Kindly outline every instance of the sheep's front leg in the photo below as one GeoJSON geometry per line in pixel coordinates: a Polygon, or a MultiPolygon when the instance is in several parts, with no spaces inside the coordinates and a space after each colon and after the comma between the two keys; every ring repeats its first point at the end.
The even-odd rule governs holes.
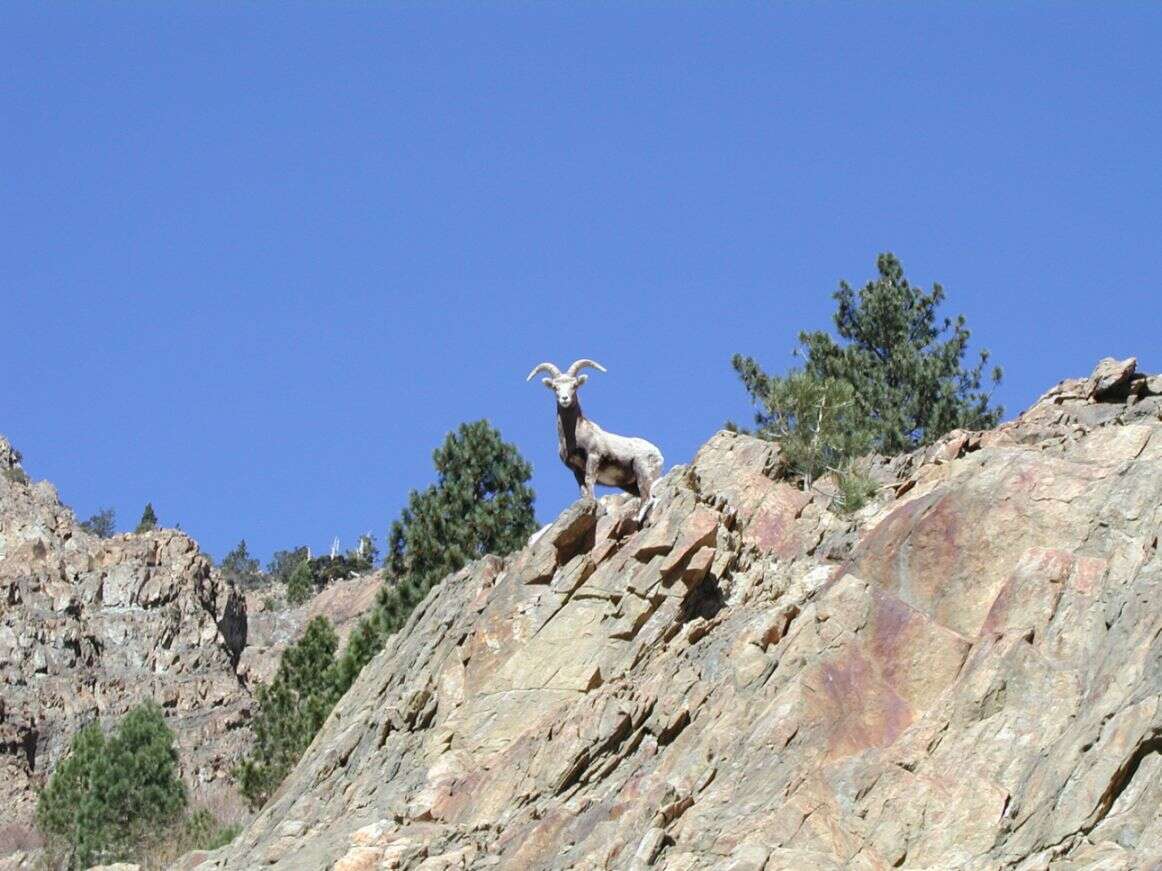
{"type": "Polygon", "coordinates": [[[586,466],[582,488],[582,498],[595,499],[595,485],[597,481],[598,470],[600,465],[600,457],[591,451],[586,458],[586,466]]]}

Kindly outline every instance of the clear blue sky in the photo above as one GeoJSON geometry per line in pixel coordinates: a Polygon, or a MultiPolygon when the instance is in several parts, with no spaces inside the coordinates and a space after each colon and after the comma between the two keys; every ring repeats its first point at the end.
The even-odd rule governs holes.
{"type": "Polygon", "coordinates": [[[243,536],[264,559],[276,548],[384,532],[409,491],[432,481],[431,451],[458,422],[487,416],[534,464],[539,518],[546,521],[577,495],[572,477],[556,459],[552,396],[523,378],[535,362],[593,356],[609,368],[584,387],[584,409],[609,430],[652,438],[672,463],[686,461],[726,418],[748,419],[746,398],[728,364],[733,351],[754,354],[775,371],[787,367],[798,329],[828,326],[836,282],[870,279],[877,251],[894,250],[915,283],[939,282],[1008,375],[998,397],[1013,414],[1061,377],[1084,375],[1101,355],[1138,355],[1146,369],[1162,370],[1162,6],[1145,4],[540,4],[6,4],[0,32],[4,72],[0,94],[1,428],[25,454],[30,474],[53,481],[81,518],[108,504],[130,528],[147,500],[219,558],[243,536]]]}

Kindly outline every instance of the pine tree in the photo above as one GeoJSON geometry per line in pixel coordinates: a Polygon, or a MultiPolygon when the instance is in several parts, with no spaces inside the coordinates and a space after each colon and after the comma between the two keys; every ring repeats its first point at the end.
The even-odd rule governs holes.
{"type": "Polygon", "coordinates": [[[220,567],[222,574],[237,587],[243,590],[255,587],[261,582],[262,577],[259,568],[259,561],[250,555],[244,538],[239,543],[223,560],[220,567]]]}
{"type": "Polygon", "coordinates": [[[105,738],[98,724],[94,722],[84,727],[73,737],[68,755],[58,764],[39,800],[37,810],[37,825],[54,852],[62,853],[67,869],[82,868],[92,864],[103,855],[111,838],[109,813],[102,796],[96,793],[95,781],[99,780],[98,769],[104,765],[105,738]]]}
{"type": "Polygon", "coordinates": [[[762,407],[755,415],[760,435],[780,441],[780,460],[793,477],[801,480],[806,490],[816,478],[831,470],[838,470],[850,459],[868,451],[872,441],[872,434],[855,402],[851,385],[839,379],[815,377],[798,369],[781,378],[767,376],[750,360],[736,366],[744,383],[753,396],[762,396],[762,407]]]}
{"type": "Polygon", "coordinates": [[[522,546],[536,527],[533,509],[534,495],[527,483],[533,471],[514,446],[502,440],[499,432],[485,420],[462,424],[456,433],[450,433],[432,457],[438,474],[437,483],[422,491],[413,491],[400,517],[390,529],[387,563],[393,577],[409,577],[426,593],[432,584],[468,562],[489,553],[504,554],[522,546]]]}
{"type": "MultiPolygon", "coordinates": [[[[981,389],[990,352],[981,349],[976,365],[968,370],[962,364],[970,337],[964,316],[938,318],[937,310],[946,298],[942,286],[936,283],[929,294],[906,280],[901,263],[889,252],[877,257],[878,279],[869,282],[857,293],[844,281],[834,295],[837,305],[834,320],[842,345],[822,330],[800,334],[808,373],[817,377],[842,379],[853,386],[855,399],[873,429],[875,446],[883,454],[893,454],[930,443],[954,428],[983,429],[997,425],[1004,412],[1000,406],[990,406],[991,390],[981,389]]],[[[988,379],[993,389],[1001,382],[1003,372],[994,366],[988,379]]]]}
{"type": "Polygon", "coordinates": [[[315,583],[310,560],[303,559],[292,573],[287,583],[287,602],[294,607],[305,603],[311,598],[315,591],[315,583]]]}
{"type": "Polygon", "coordinates": [[[157,528],[158,523],[156,514],[151,503],[147,503],[140,520],[134,532],[139,534],[148,532],[157,528]]]}
{"type": "Polygon", "coordinates": [[[462,424],[432,455],[438,481],[422,491],[411,491],[408,503],[390,529],[386,567],[389,580],[378,594],[375,610],[353,636],[340,660],[339,672],[347,686],[391,634],[399,630],[413,610],[434,585],[469,562],[489,553],[504,555],[522,547],[536,527],[533,507],[535,495],[527,483],[533,470],[514,445],[503,441],[500,433],[485,420],[462,424]]]}
{"type": "Polygon", "coordinates": [[[143,703],[126,714],[107,739],[96,722],[83,728],[73,739],[69,754],[59,763],[40,798],[37,811],[38,826],[54,850],[62,853],[68,868],[84,868],[93,864],[130,858],[147,838],[179,821],[187,804],[186,790],[178,775],[178,761],[172,734],[155,703],[143,703]]]}
{"type": "Polygon", "coordinates": [[[174,743],[174,735],[165,722],[160,708],[155,703],[146,703],[136,707],[123,716],[106,745],[108,782],[105,791],[109,805],[117,810],[118,821],[127,821],[129,844],[139,843],[156,828],[171,825],[179,819],[187,804],[186,790],[179,776],[178,756],[174,743]]]}
{"type": "MultiPolygon", "coordinates": [[[[336,660],[321,628],[315,628],[313,640],[304,639],[284,653],[278,674],[269,686],[258,688],[259,712],[251,723],[256,742],[251,755],[236,771],[243,793],[255,808],[262,806],[297,761],[334,704],[350,686],[364,666],[401,627],[434,585],[469,561],[487,553],[505,554],[522,546],[536,527],[533,509],[534,495],[527,483],[533,469],[487,420],[463,424],[434,453],[438,482],[422,491],[413,491],[398,521],[392,524],[386,569],[388,576],[372,610],[351,633],[346,648],[336,660]],[[324,682],[304,690],[305,681],[291,678],[308,670],[324,682]]],[[[315,573],[305,560],[293,571],[287,599],[298,589],[313,591],[315,573]]]]}
{"type": "Polygon", "coordinates": [[[291,575],[302,561],[309,559],[309,547],[301,546],[288,550],[281,550],[274,553],[267,567],[267,573],[273,580],[286,584],[289,580],[291,575]]]}
{"type": "MultiPolygon", "coordinates": [[[[946,295],[937,283],[929,294],[907,282],[898,259],[886,252],[877,258],[878,277],[857,293],[844,281],[834,295],[838,305],[834,320],[843,345],[823,331],[799,333],[805,366],[784,376],[767,375],[753,358],[736,355],[731,362],[758,409],[755,418],[761,436],[781,439],[792,473],[808,482],[826,468],[838,468],[867,449],[892,454],[930,443],[955,427],[978,429],[996,425],[1004,410],[990,405],[991,394],[981,388],[989,352],[981,351],[976,367],[965,369],[962,365],[970,335],[963,316],[938,322],[937,310],[946,295]]],[[[1001,382],[1002,372],[995,366],[989,379],[994,387],[1001,382]]]]}
{"type": "Polygon", "coordinates": [[[81,522],[80,526],[90,533],[102,538],[109,538],[115,534],[115,510],[111,508],[102,508],[86,520],[81,522]]]}
{"type": "Polygon", "coordinates": [[[323,723],[338,697],[335,688],[334,669],[338,638],[328,620],[320,615],[309,623],[301,639],[284,651],[276,674],[269,685],[260,685],[256,691],[257,710],[250,724],[255,740],[250,756],[235,771],[242,793],[254,808],[261,807],[297,762],[323,723]]]}

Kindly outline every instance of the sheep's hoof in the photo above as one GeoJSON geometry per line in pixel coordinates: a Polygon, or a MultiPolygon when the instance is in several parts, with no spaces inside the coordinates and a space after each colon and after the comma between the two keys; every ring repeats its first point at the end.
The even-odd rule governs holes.
{"type": "Polygon", "coordinates": [[[639,527],[644,526],[646,520],[655,502],[654,496],[648,499],[643,501],[637,515],[637,522],[639,527]]]}

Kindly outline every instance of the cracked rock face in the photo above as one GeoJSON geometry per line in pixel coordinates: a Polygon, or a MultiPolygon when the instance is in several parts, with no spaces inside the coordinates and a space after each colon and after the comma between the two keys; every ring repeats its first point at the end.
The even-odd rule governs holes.
{"type": "Polygon", "coordinates": [[[636,501],[619,497],[571,506],[526,551],[477,562],[438,586],[341,701],[305,757],[269,805],[234,844],[207,859],[200,869],[283,868],[732,868],[1144,868],[1162,860],[1162,399],[1125,361],[1105,361],[1093,377],[1059,384],[1017,420],[985,433],[956,432],[917,453],[878,462],[881,496],[850,519],[831,512],[826,497],[771,480],[778,446],[721,432],[693,460],[662,478],[646,527],[635,525],[636,501]]]}

